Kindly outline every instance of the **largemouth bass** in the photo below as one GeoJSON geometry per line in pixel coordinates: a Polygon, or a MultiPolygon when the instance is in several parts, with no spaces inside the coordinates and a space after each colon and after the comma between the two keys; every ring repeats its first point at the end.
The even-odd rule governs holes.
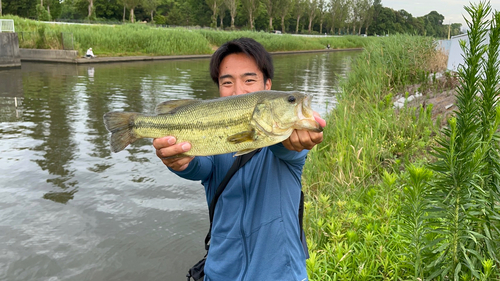
{"type": "Polygon", "coordinates": [[[167,136],[175,136],[178,142],[189,142],[193,148],[183,155],[198,156],[205,156],[237,152],[238,156],[262,147],[269,146],[284,141],[290,136],[294,129],[304,129],[320,133],[323,129],[315,119],[310,105],[311,97],[298,92],[262,91],[252,93],[209,100],[173,100],[159,104],[156,109],[156,115],[148,115],[132,112],[109,112],[104,115],[104,122],[107,129],[111,134],[110,143],[112,152],[119,152],[135,141],[140,138],[157,138],[167,136]]]}

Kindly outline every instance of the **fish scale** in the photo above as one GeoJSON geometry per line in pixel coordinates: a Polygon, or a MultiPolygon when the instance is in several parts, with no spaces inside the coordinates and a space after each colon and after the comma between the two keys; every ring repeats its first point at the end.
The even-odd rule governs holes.
{"type": "Polygon", "coordinates": [[[146,115],[130,112],[109,112],[104,115],[104,122],[108,130],[112,133],[110,142],[112,151],[117,152],[123,149],[129,144],[140,138],[157,138],[165,136],[176,136],[177,143],[186,142],[191,143],[192,149],[183,155],[201,156],[222,154],[236,151],[240,154],[247,153],[255,149],[274,144],[286,140],[294,129],[304,129],[314,131],[322,131],[321,127],[314,119],[310,105],[310,97],[298,92],[262,91],[253,93],[210,100],[174,100],[159,104],[157,108],[157,115],[146,115]]]}

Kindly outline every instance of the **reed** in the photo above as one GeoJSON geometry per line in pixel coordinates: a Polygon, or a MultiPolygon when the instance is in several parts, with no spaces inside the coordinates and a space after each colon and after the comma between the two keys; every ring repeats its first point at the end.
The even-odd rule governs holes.
{"type": "Polygon", "coordinates": [[[253,38],[260,42],[267,50],[272,52],[279,51],[288,51],[292,50],[296,51],[301,50],[314,50],[325,49],[328,44],[334,49],[360,48],[369,44],[374,38],[368,38],[357,36],[333,37],[311,37],[295,36],[287,34],[277,35],[263,32],[237,31],[232,32],[209,30],[199,30],[213,46],[219,46],[228,41],[241,37],[248,37],[253,38]]]}
{"type": "Polygon", "coordinates": [[[324,131],[324,142],[310,153],[304,172],[304,186],[307,196],[305,223],[313,259],[307,261],[311,280],[395,280],[409,276],[404,260],[404,238],[398,231],[402,194],[401,182],[404,177],[408,178],[404,168],[412,162],[425,162],[429,157],[427,150],[433,142],[432,135],[438,131],[431,118],[431,107],[417,109],[406,107],[398,111],[393,108],[394,91],[402,90],[405,85],[423,82],[430,71],[427,63],[436,51],[433,42],[428,38],[400,35],[371,42],[353,65],[352,70],[343,83],[337,107],[328,117],[328,125],[324,131]]]}
{"type": "Polygon", "coordinates": [[[84,54],[87,48],[92,47],[95,54],[99,56],[159,55],[169,55],[210,54],[216,48],[227,41],[241,37],[247,37],[254,38],[265,46],[268,51],[289,51],[325,49],[328,44],[334,49],[361,48],[376,39],[356,36],[336,37],[300,37],[288,35],[276,35],[262,32],[240,31],[220,31],[204,29],[163,28],[142,24],[102,25],[85,25],[65,24],[43,23],[14,16],[3,16],[2,18],[9,18],[14,19],[16,31],[20,33],[20,48],[62,49],[64,37],[68,37],[74,41],[74,49],[78,50],[80,55],[84,54]]]}

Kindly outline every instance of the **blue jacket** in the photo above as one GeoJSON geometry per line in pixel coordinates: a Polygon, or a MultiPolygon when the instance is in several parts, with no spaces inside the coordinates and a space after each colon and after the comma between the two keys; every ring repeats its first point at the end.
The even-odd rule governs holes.
{"type": "MultiPolygon", "coordinates": [[[[219,199],[215,208],[210,247],[205,266],[205,281],[244,280],[273,280],[300,281],[307,280],[307,275],[305,262],[306,258],[300,239],[300,230],[298,218],[298,211],[300,199],[302,170],[308,150],[297,152],[288,150],[280,143],[269,147],[265,147],[234,175],[219,199]]],[[[192,180],[201,180],[206,192],[207,203],[210,204],[217,188],[234,161],[233,153],[206,157],[195,157],[186,170],[174,173],[184,178],[192,180]]]]}

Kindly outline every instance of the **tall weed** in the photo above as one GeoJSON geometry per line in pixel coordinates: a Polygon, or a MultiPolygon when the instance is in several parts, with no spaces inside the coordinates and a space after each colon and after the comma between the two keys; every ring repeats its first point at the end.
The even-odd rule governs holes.
{"type": "Polygon", "coordinates": [[[449,126],[438,139],[440,145],[434,149],[438,161],[430,166],[435,172],[433,190],[429,193],[431,229],[436,236],[428,242],[434,245],[433,254],[428,259],[428,279],[440,277],[444,279],[450,277],[454,280],[489,280],[489,278],[500,278],[498,249],[500,245],[499,187],[500,171],[499,166],[498,127],[500,123],[500,111],[497,105],[499,79],[498,60],[500,33],[500,13],[494,13],[492,21],[488,20],[491,10],[489,3],[481,3],[465,8],[472,20],[467,22],[469,27],[468,42],[461,42],[465,63],[459,69],[458,73],[460,84],[457,91],[457,116],[449,120],[449,126]],[[484,43],[489,29],[490,43],[484,43]]]}

